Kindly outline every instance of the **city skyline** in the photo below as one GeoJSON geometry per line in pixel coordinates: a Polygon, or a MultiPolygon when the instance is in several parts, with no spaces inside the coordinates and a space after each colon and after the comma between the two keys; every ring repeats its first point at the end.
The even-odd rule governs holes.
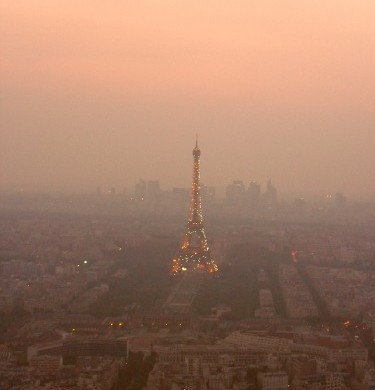
{"type": "MultiPolygon", "coordinates": [[[[0,189],[0,195],[12,196],[15,195],[36,196],[40,195],[61,196],[79,195],[86,196],[119,196],[131,201],[134,200],[149,200],[148,196],[141,199],[136,196],[140,186],[144,187],[145,194],[149,192],[149,185],[156,185],[160,196],[170,193],[191,191],[187,183],[182,183],[182,186],[172,185],[168,186],[156,178],[149,180],[138,178],[138,180],[128,186],[120,184],[119,186],[109,185],[98,185],[94,187],[68,189],[58,188],[53,188],[45,186],[19,186],[15,185],[0,189]]],[[[245,193],[251,192],[251,187],[254,185],[259,188],[259,195],[264,196],[267,192],[268,182],[273,184],[276,182],[270,178],[262,182],[251,180],[231,180],[227,184],[222,186],[208,185],[202,182],[202,187],[209,192],[210,190],[214,191],[214,196],[215,200],[220,201],[228,200],[228,190],[231,186],[241,184],[245,193]]],[[[304,199],[314,202],[332,197],[336,195],[344,196],[352,201],[359,202],[372,202],[374,198],[368,197],[350,196],[348,193],[335,190],[329,191],[312,193],[298,192],[298,193],[278,191],[278,201],[285,202],[289,202],[298,199],[304,199]]],[[[208,197],[208,194],[203,195],[208,197]]]]}
{"type": "Polygon", "coordinates": [[[197,131],[205,151],[205,172],[202,182],[222,188],[235,179],[265,183],[271,177],[282,194],[290,193],[299,196],[329,192],[344,192],[351,198],[374,200],[375,191],[373,146],[375,142],[373,103],[375,95],[374,83],[374,25],[372,19],[375,9],[374,2],[344,2],[336,0],[320,4],[292,1],[282,5],[272,2],[239,2],[232,4],[222,1],[204,4],[194,1],[182,5],[169,1],[161,3],[121,3],[114,0],[105,3],[73,2],[58,0],[53,2],[27,1],[21,4],[7,0],[2,2],[1,49],[3,56],[1,78],[2,101],[0,112],[2,126],[0,188],[20,187],[83,192],[102,186],[130,187],[140,178],[160,180],[166,187],[183,186],[189,179],[180,174],[189,169],[188,144],[197,131]]]}
{"type": "Polygon", "coordinates": [[[320,2],[293,0],[216,0],[180,2],[173,0],[122,1],[118,0],[0,0],[0,389],[195,390],[314,390],[375,389],[375,61],[375,0],[331,0],[320,2]]]}

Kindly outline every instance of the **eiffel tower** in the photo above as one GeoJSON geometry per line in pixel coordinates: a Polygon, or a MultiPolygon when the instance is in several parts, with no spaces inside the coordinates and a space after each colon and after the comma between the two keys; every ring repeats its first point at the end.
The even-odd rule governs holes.
{"type": "Polygon", "coordinates": [[[196,139],[196,144],[193,150],[193,173],[191,199],[188,220],[184,237],[177,256],[173,259],[172,270],[173,274],[189,271],[205,271],[209,273],[214,273],[219,269],[211,257],[210,249],[208,245],[203,222],[201,197],[200,190],[200,158],[201,152],[198,146],[198,139],[196,139]]]}

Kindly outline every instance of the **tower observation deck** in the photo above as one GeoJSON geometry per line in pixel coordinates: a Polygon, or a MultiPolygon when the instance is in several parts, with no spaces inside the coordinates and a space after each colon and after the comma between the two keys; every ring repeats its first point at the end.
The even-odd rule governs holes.
{"type": "Polygon", "coordinates": [[[193,172],[191,198],[187,225],[183,240],[177,255],[173,260],[172,267],[172,273],[176,274],[187,271],[205,271],[209,273],[214,273],[219,269],[211,257],[210,249],[207,240],[204,228],[202,212],[202,205],[200,189],[200,158],[201,152],[198,146],[197,140],[193,152],[193,172]]]}

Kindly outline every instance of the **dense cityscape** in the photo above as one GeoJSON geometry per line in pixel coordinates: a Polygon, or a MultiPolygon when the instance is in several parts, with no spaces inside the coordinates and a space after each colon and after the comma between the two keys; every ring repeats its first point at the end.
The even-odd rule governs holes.
{"type": "Polygon", "coordinates": [[[375,22],[375,1],[227,0],[148,0],[144,1],[116,0],[0,0],[0,390],[375,390],[375,22]]]}
{"type": "Polygon", "coordinates": [[[217,200],[214,188],[200,185],[199,149],[197,144],[193,152],[194,160],[192,189],[176,188],[169,192],[161,191],[159,181],[138,182],[131,196],[116,193],[115,189],[90,195],[63,196],[18,193],[3,195],[1,202],[0,293],[1,333],[0,388],[5,389],[257,389],[369,389],[375,387],[374,344],[375,314],[375,205],[348,201],[343,194],[325,195],[320,201],[308,204],[302,199],[282,204],[278,201],[276,189],[270,181],[262,194],[259,184],[251,182],[247,189],[240,180],[228,185],[225,199],[217,200]],[[205,236],[202,209],[206,210],[209,239],[205,236]],[[184,234],[184,222],[190,197],[188,224],[184,234]],[[177,257],[177,249],[182,236],[183,240],[177,257]]]}

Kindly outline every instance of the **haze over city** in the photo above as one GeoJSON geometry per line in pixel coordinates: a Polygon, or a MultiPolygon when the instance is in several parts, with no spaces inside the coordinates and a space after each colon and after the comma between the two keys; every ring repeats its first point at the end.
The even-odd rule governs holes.
{"type": "Polygon", "coordinates": [[[0,190],[13,189],[91,192],[99,185],[131,188],[139,178],[160,180],[163,187],[190,186],[190,152],[198,131],[202,153],[202,182],[222,188],[233,180],[256,180],[263,184],[271,177],[281,196],[308,196],[339,191],[355,199],[373,200],[375,195],[374,149],[375,55],[375,3],[371,1],[234,1],[177,2],[173,1],[21,1],[2,0],[0,5],[1,95],[1,159],[0,190]]]}
{"type": "Polygon", "coordinates": [[[0,390],[375,390],[375,19],[375,0],[221,0],[189,1],[167,0],[0,0],[0,390]]]}

